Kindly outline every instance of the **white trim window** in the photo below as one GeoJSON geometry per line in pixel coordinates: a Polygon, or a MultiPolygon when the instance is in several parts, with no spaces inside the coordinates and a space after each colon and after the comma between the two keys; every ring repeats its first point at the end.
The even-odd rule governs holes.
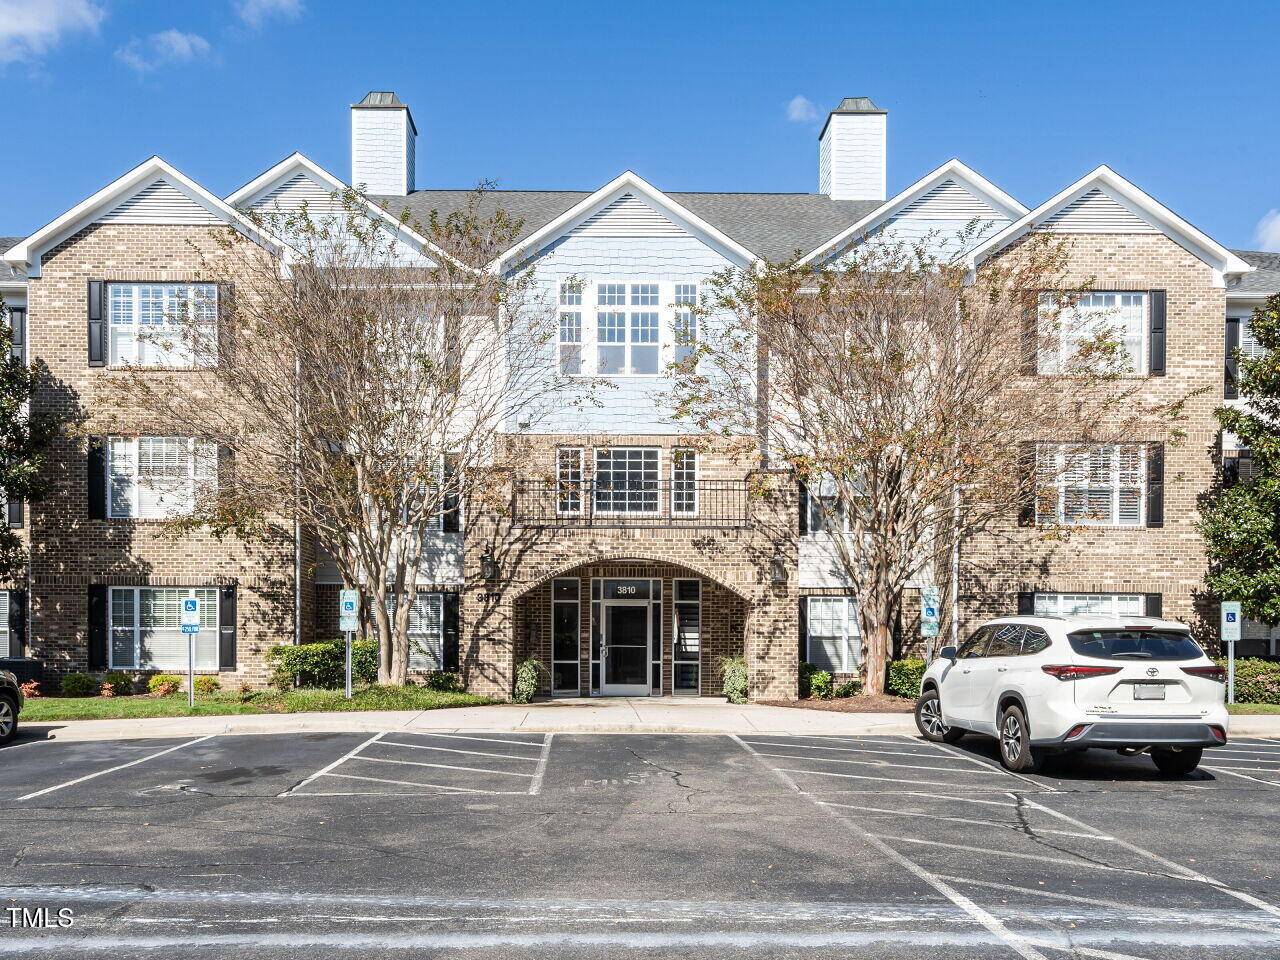
{"type": "Polygon", "coordinates": [[[1260,344],[1252,330],[1249,318],[1241,318],[1239,330],[1239,356],[1244,359],[1251,359],[1264,356],[1268,353],[1267,349],[1260,344]]]}
{"type": "Polygon", "coordinates": [[[807,531],[809,535],[829,535],[849,532],[849,519],[841,499],[838,495],[834,479],[830,477],[823,477],[808,486],[807,495],[807,531]]]}
{"type": "Polygon", "coordinates": [[[686,363],[695,355],[698,337],[698,316],[691,308],[697,305],[697,285],[692,283],[676,283],[674,287],[674,312],[672,326],[674,347],[672,352],[673,362],[680,364],[686,363]]]}
{"type": "Polygon", "coordinates": [[[1116,617],[1141,616],[1145,614],[1145,597],[1140,594],[1092,594],[1040,593],[1034,594],[1034,612],[1036,616],[1054,616],[1099,615],[1116,617]]]}
{"type": "Polygon", "coordinates": [[[10,608],[12,593],[6,590],[0,590],[0,658],[7,657],[16,652],[11,650],[10,608]]]}
{"type": "Polygon", "coordinates": [[[806,662],[819,669],[834,673],[856,673],[859,668],[861,652],[860,632],[855,601],[851,597],[837,596],[811,596],[806,599],[807,604],[806,627],[806,662]]]}
{"type": "Polygon", "coordinates": [[[674,449],[671,454],[672,462],[671,511],[673,515],[684,516],[692,516],[698,514],[698,455],[696,451],[688,449],[674,449]]]}
{"type": "Polygon", "coordinates": [[[1037,444],[1037,465],[1040,495],[1036,499],[1036,522],[1047,524],[1058,523],[1089,526],[1142,526],[1145,522],[1146,485],[1144,447],[1139,444],[1102,445],[1037,444]]]}
{"type": "Polygon", "coordinates": [[[193,598],[200,600],[200,632],[195,635],[194,666],[196,670],[217,670],[218,664],[219,589],[215,588],[179,588],[111,587],[109,591],[110,669],[170,670],[185,669],[188,662],[188,635],[181,633],[182,600],[193,598]]]}
{"type": "Polygon", "coordinates": [[[556,450],[557,475],[556,508],[559,515],[579,515],[582,511],[582,504],[584,461],[584,450],[579,447],[563,447],[556,450]]]}
{"type": "Polygon", "coordinates": [[[580,308],[582,304],[582,287],[579,283],[564,282],[559,285],[559,304],[561,308],[559,315],[557,350],[557,362],[559,373],[564,376],[574,376],[583,374],[583,321],[581,309],[564,309],[565,307],[580,308]]]}
{"type": "Polygon", "coordinates": [[[597,448],[595,452],[594,508],[596,514],[657,514],[659,507],[660,468],[659,447],[616,447],[612,448],[597,448]]]}
{"type": "Polygon", "coordinates": [[[186,367],[209,360],[195,357],[189,324],[199,325],[198,338],[201,343],[208,342],[213,333],[218,311],[218,290],[216,284],[132,283],[110,282],[108,287],[109,362],[111,366],[137,364],[145,366],[186,367]]]}
{"type": "Polygon", "coordinates": [[[639,282],[608,282],[594,283],[594,312],[581,310],[583,304],[592,302],[582,283],[564,282],[559,285],[559,317],[555,362],[562,376],[663,377],[666,363],[683,361],[693,354],[699,332],[695,307],[699,290],[697,283],[639,282]]]}
{"type": "Polygon", "coordinates": [[[1069,371],[1082,346],[1098,338],[1112,339],[1119,347],[1122,355],[1121,372],[1140,373],[1146,370],[1146,351],[1148,327],[1148,296],[1141,292],[1096,292],[1083,295],[1073,306],[1058,310],[1054,308],[1046,295],[1041,301],[1041,315],[1044,322],[1054,324],[1053,336],[1047,344],[1042,343],[1037,368],[1040,374],[1053,374],[1069,371]]]}
{"type": "Polygon", "coordinates": [[[187,437],[110,437],[107,446],[108,518],[162,519],[175,516],[193,509],[198,489],[216,482],[217,453],[215,445],[187,437]]]}
{"type": "MultiPolygon", "coordinates": [[[[443,667],[443,599],[441,593],[426,593],[418,592],[409,609],[408,635],[409,643],[409,669],[420,671],[440,671],[443,667]]],[[[394,616],[397,599],[394,593],[388,592],[386,602],[388,613],[394,616]]]]}

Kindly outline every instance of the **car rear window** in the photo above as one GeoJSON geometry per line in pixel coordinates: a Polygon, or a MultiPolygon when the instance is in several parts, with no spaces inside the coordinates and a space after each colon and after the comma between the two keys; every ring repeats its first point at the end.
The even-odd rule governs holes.
{"type": "Polygon", "coordinates": [[[1187,633],[1174,630],[1146,629],[1101,629],[1071,632],[1068,636],[1072,649],[1079,655],[1101,659],[1171,660],[1187,660],[1200,658],[1202,650],[1187,633]]]}

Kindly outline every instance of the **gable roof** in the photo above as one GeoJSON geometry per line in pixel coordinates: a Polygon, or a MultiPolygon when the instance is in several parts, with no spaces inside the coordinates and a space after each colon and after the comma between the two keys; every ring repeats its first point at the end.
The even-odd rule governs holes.
{"type": "MultiPolygon", "coordinates": [[[[1079,213],[1078,201],[1091,196],[1114,200],[1124,213],[1166,235],[1214,269],[1216,285],[1226,285],[1226,277],[1252,272],[1254,267],[1183,219],[1106,165],[1101,165],[971,251],[967,258],[971,268],[1031,230],[1057,227],[1079,213]]],[[[1108,209],[1088,227],[1089,232],[1133,232],[1138,228],[1121,222],[1122,216],[1108,209]]]]}
{"type": "Polygon", "coordinates": [[[3,256],[13,267],[25,267],[29,277],[40,276],[40,258],[43,253],[83,227],[110,212],[118,219],[117,209],[139,193],[148,191],[163,204],[188,202],[208,214],[208,222],[226,222],[248,237],[282,252],[287,250],[287,245],[258,228],[237,211],[158,156],[152,156],[12,247],[3,256]]]}
{"type": "MultiPolygon", "coordinates": [[[[877,201],[834,201],[822,194],[787,193],[693,192],[663,192],[663,196],[757,257],[777,262],[805,253],[882,205],[877,201]]],[[[485,217],[500,209],[522,224],[513,244],[522,246],[536,233],[601,191],[486,190],[479,196],[478,215],[485,217]]],[[[434,210],[442,216],[465,209],[477,197],[476,190],[418,190],[406,196],[374,196],[394,216],[407,209],[411,218],[424,223],[434,210]]]]}
{"type": "MultiPolygon", "coordinates": [[[[878,204],[862,218],[814,249],[801,259],[800,263],[808,263],[841,250],[861,238],[892,217],[903,213],[931,194],[945,194],[953,198],[957,195],[948,185],[957,186],[959,193],[976,199],[1004,219],[1014,220],[1026,214],[1027,208],[956,158],[952,158],[884,203],[878,204]]],[[[970,214],[980,214],[980,208],[974,207],[959,215],[966,221],[973,218],[970,214]]]]}

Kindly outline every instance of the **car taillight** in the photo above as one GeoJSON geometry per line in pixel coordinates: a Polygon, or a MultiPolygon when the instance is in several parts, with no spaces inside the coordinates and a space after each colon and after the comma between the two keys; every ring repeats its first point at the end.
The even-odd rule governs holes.
{"type": "Polygon", "coordinates": [[[1225,743],[1227,740],[1227,735],[1225,730],[1221,726],[1215,725],[1211,725],[1210,730],[1213,736],[1221,743],[1225,743]]]}
{"type": "Polygon", "coordinates": [[[1072,740],[1080,736],[1089,728],[1090,724],[1077,724],[1070,730],[1066,736],[1065,740],[1072,740]]]}
{"type": "Polygon", "coordinates": [[[1110,675],[1119,673],[1121,668],[1117,667],[1090,666],[1084,665],[1051,665],[1041,666],[1044,672],[1062,681],[1072,681],[1086,678],[1110,675]]]}
{"type": "Polygon", "coordinates": [[[1182,667],[1183,672],[1193,676],[1202,677],[1220,682],[1225,683],[1227,679],[1227,672],[1223,667],[1216,665],[1203,666],[1182,667]]]}

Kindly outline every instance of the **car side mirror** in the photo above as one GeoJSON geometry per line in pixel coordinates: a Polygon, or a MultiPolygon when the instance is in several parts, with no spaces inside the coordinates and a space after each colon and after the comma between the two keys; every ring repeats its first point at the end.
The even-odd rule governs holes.
{"type": "Polygon", "coordinates": [[[939,658],[954,661],[957,656],[957,647],[950,645],[948,645],[941,648],[938,655],[939,658]]]}

